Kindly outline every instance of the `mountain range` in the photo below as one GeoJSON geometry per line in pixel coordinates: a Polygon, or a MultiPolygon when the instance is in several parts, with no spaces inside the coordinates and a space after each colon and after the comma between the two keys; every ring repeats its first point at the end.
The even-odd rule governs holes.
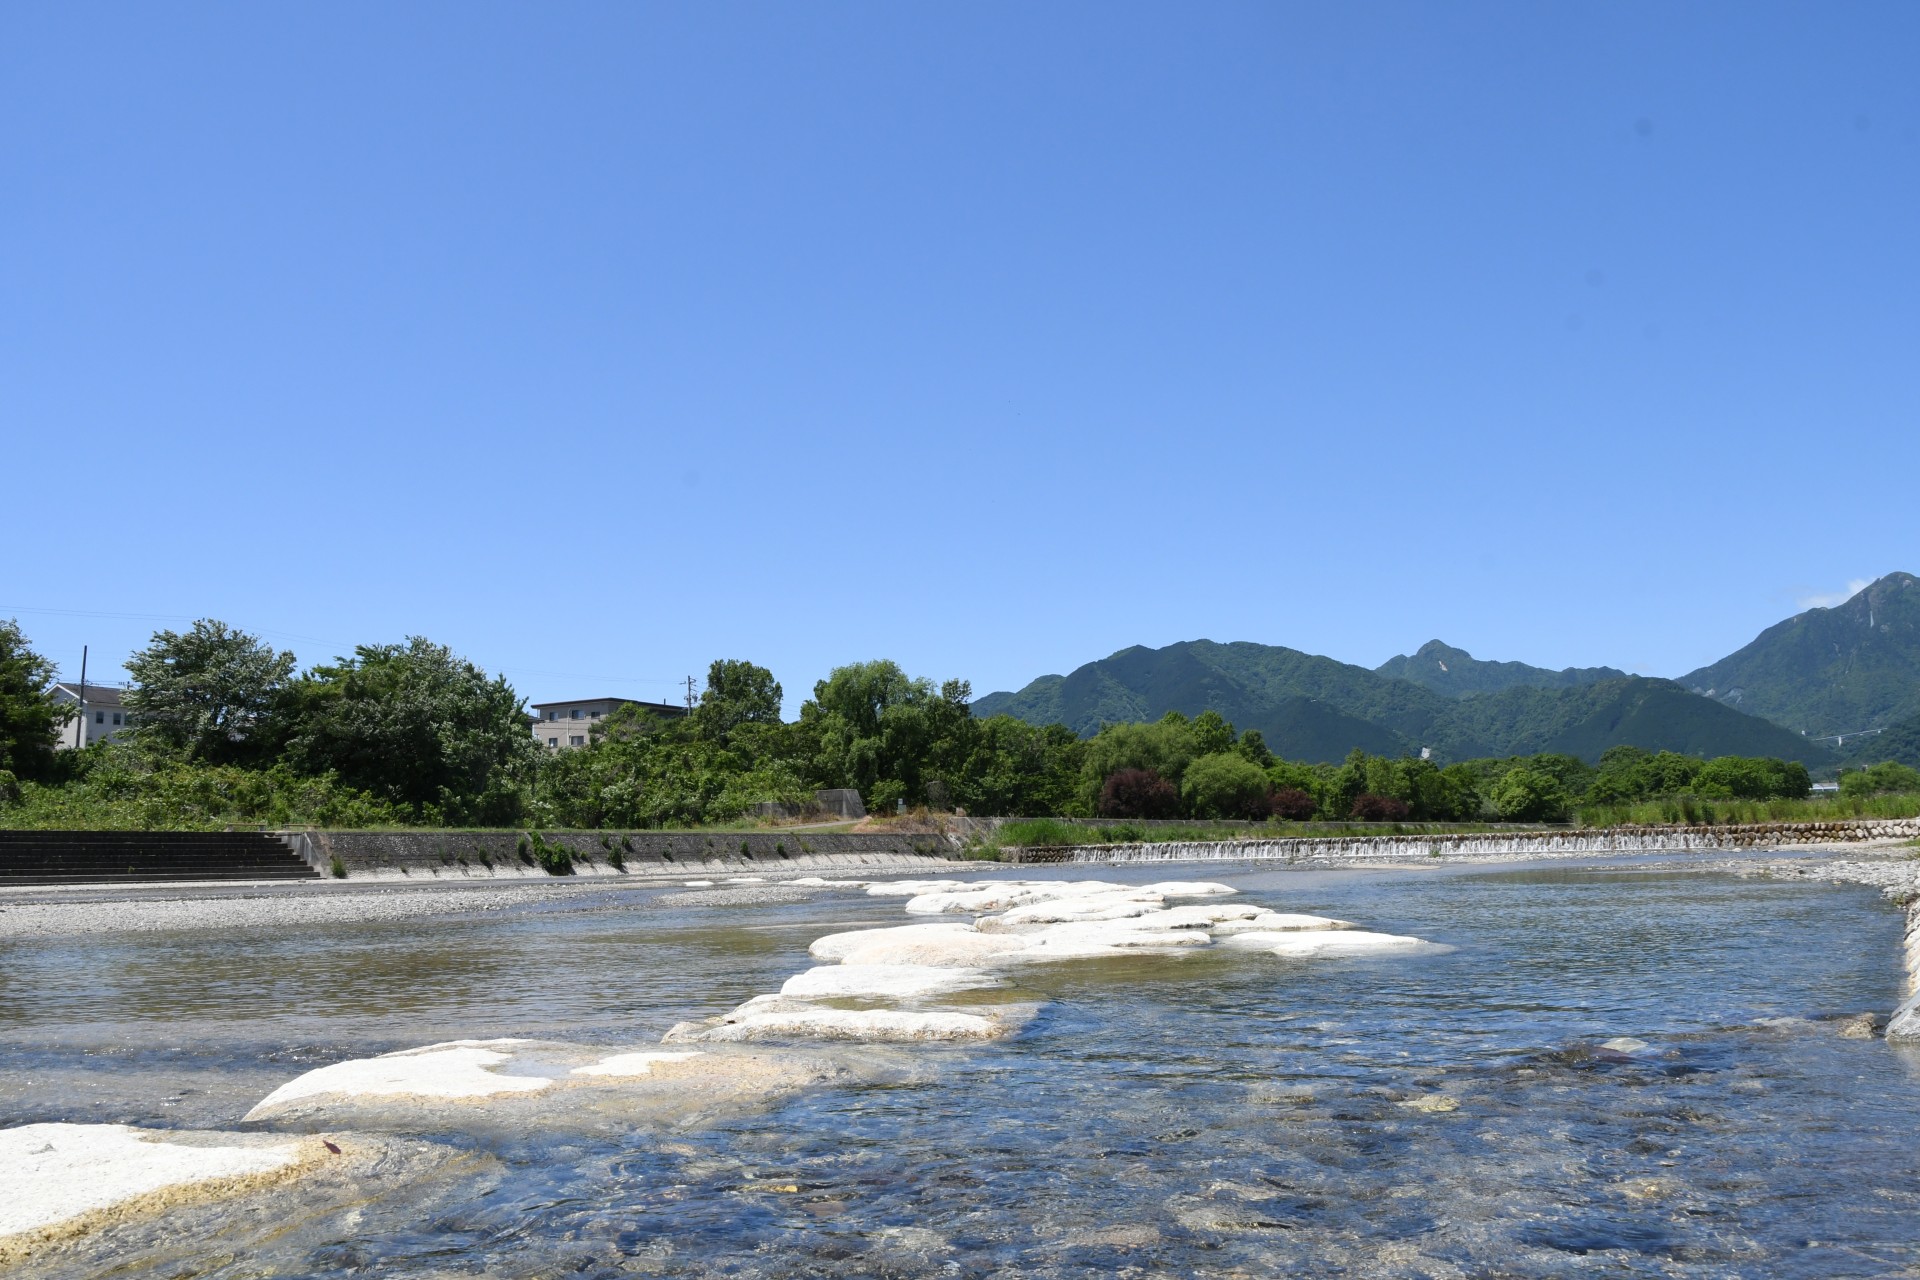
{"type": "MultiPolygon", "coordinates": [[[[1174,709],[1188,715],[1215,709],[1241,729],[1258,728],[1273,751],[1289,759],[1332,762],[1358,747],[1371,753],[1396,755],[1426,749],[1441,761],[1555,750],[1592,760],[1609,747],[1624,744],[1703,755],[1767,755],[1830,766],[1840,761],[1839,744],[1819,737],[1885,728],[1887,742],[1920,742],[1920,589],[1920,580],[1902,572],[1882,578],[1834,609],[1811,609],[1767,630],[1735,654],[1676,681],[1634,676],[1610,667],[1551,670],[1517,662],[1484,661],[1437,640],[1371,669],[1279,646],[1194,640],[1154,649],[1134,646],[1061,675],[1042,676],[1018,691],[987,694],[974,702],[975,715],[1010,714],[1033,723],[1063,723],[1085,736],[1109,722],[1152,720],[1174,709]]],[[[1846,741],[1846,755],[1872,751],[1872,738],[1846,741]]]]}

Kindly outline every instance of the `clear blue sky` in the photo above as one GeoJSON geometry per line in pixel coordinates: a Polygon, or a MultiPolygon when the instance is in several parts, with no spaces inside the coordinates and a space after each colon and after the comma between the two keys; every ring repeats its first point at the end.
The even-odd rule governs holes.
{"type": "Polygon", "coordinates": [[[1920,566],[1914,492],[1920,437],[1920,5],[1901,4],[438,4],[10,5],[0,15],[0,402],[8,477],[0,603],[65,670],[113,668],[156,627],[215,615],[318,661],[354,643],[423,634],[454,646],[537,700],[602,692],[658,698],[723,655],[770,665],[796,703],[832,665],[878,655],[991,692],[1137,644],[1202,637],[1284,644],[1372,665],[1437,635],[1485,657],[1683,674],[1849,581],[1920,566]]]}

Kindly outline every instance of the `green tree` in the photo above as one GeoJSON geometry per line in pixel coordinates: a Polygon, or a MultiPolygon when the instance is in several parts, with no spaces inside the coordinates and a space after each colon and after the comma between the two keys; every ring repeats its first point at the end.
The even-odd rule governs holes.
{"type": "Polygon", "coordinates": [[[1199,756],[1187,766],[1181,786],[1182,798],[1191,816],[1202,818],[1262,818],[1266,816],[1265,803],[1269,790],[1266,774],[1256,765],[1230,750],[1199,756]]]}
{"type": "Polygon", "coordinates": [[[1157,722],[1108,724],[1086,742],[1083,760],[1080,800],[1091,813],[1107,778],[1124,769],[1151,770],[1178,789],[1187,766],[1198,754],[1192,724],[1177,713],[1170,713],[1157,722]]]}
{"type": "Polygon", "coordinates": [[[837,668],[815,686],[814,697],[803,704],[796,736],[811,759],[810,771],[821,786],[858,788],[870,810],[881,811],[900,801],[917,804],[928,800],[928,782],[945,780],[963,769],[977,728],[969,709],[971,687],[965,680],[949,680],[936,687],[931,680],[910,678],[895,662],[880,660],[837,668]]]}
{"type": "Polygon", "coordinates": [[[452,824],[508,825],[520,817],[524,785],[530,780],[540,752],[526,724],[523,703],[503,678],[489,678],[481,668],[423,637],[411,637],[404,645],[359,645],[354,655],[314,669],[296,683],[291,695],[293,731],[286,758],[307,773],[333,772],[346,783],[452,824]]]}
{"type": "Polygon", "coordinates": [[[705,689],[692,717],[700,736],[725,743],[738,727],[745,724],[776,725],[781,723],[783,689],[768,669],[740,660],[715,660],[710,665],[705,689]]]}
{"type": "Polygon", "coordinates": [[[1237,753],[1260,768],[1265,769],[1274,763],[1275,757],[1265,743],[1263,734],[1257,729],[1248,729],[1242,733],[1234,747],[1237,753]]]}
{"type": "Polygon", "coordinates": [[[1511,768],[1500,781],[1492,796],[1494,808],[1502,820],[1520,822],[1559,822],[1567,819],[1569,803],[1565,792],[1551,773],[1525,766],[1511,768]]]}
{"type": "Polygon", "coordinates": [[[1085,747],[1065,724],[1034,726],[1005,714],[978,721],[970,752],[959,769],[946,778],[955,801],[972,814],[1014,817],[1055,816],[1089,812],[1076,805],[1078,779],[1085,747]]]}
{"type": "Polygon", "coordinates": [[[1233,749],[1236,735],[1234,727],[1219,712],[1209,709],[1196,716],[1190,724],[1196,754],[1202,756],[1222,753],[1233,749]]]}
{"type": "Polygon", "coordinates": [[[73,715],[72,709],[55,701],[50,694],[56,672],[53,664],[32,650],[16,621],[0,622],[0,770],[25,778],[42,778],[51,771],[58,731],[73,715]]]}
{"type": "Polygon", "coordinates": [[[1842,771],[1839,780],[1841,795],[1849,797],[1861,797],[1885,793],[1920,793],[1920,771],[1899,763],[1887,761],[1874,764],[1863,769],[1842,771]]]}
{"type": "Polygon", "coordinates": [[[292,652],[278,652],[256,637],[212,619],[201,619],[185,634],[163,629],[124,665],[134,681],[124,700],[137,725],[134,734],[146,744],[193,761],[224,763],[260,759],[272,750],[271,734],[263,732],[296,664],[292,652]]]}

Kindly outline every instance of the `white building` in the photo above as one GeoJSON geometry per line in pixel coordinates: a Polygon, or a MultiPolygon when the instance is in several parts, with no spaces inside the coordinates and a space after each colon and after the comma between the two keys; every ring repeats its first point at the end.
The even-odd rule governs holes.
{"type": "Polygon", "coordinates": [[[541,745],[554,749],[582,747],[590,741],[591,727],[622,706],[634,706],[663,718],[678,718],[688,714],[684,705],[654,703],[619,697],[605,697],[590,699],[532,704],[535,719],[531,730],[541,745]]]}
{"type": "Polygon", "coordinates": [[[122,703],[122,688],[88,683],[84,687],[84,699],[80,684],[58,683],[53,686],[52,697],[60,705],[77,708],[79,714],[62,727],[58,743],[59,749],[73,749],[119,738],[130,726],[131,720],[122,703]]]}

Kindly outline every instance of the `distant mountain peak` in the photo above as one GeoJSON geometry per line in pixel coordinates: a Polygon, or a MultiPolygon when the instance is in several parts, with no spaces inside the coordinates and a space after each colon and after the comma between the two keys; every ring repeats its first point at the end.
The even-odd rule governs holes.
{"type": "Polygon", "coordinates": [[[1608,667],[1553,671],[1518,662],[1481,661],[1467,651],[1436,638],[1423,644],[1411,658],[1401,654],[1376,668],[1377,674],[1414,683],[1448,697],[1495,693],[1518,687],[1545,688],[1569,688],[1623,678],[1628,673],[1608,667]]]}
{"type": "Polygon", "coordinates": [[[1818,739],[1859,733],[1920,715],[1920,579],[1905,571],[1883,575],[1841,603],[1811,607],[1766,629],[1747,645],[1724,659],[1679,678],[1683,686],[1818,739]]]}

